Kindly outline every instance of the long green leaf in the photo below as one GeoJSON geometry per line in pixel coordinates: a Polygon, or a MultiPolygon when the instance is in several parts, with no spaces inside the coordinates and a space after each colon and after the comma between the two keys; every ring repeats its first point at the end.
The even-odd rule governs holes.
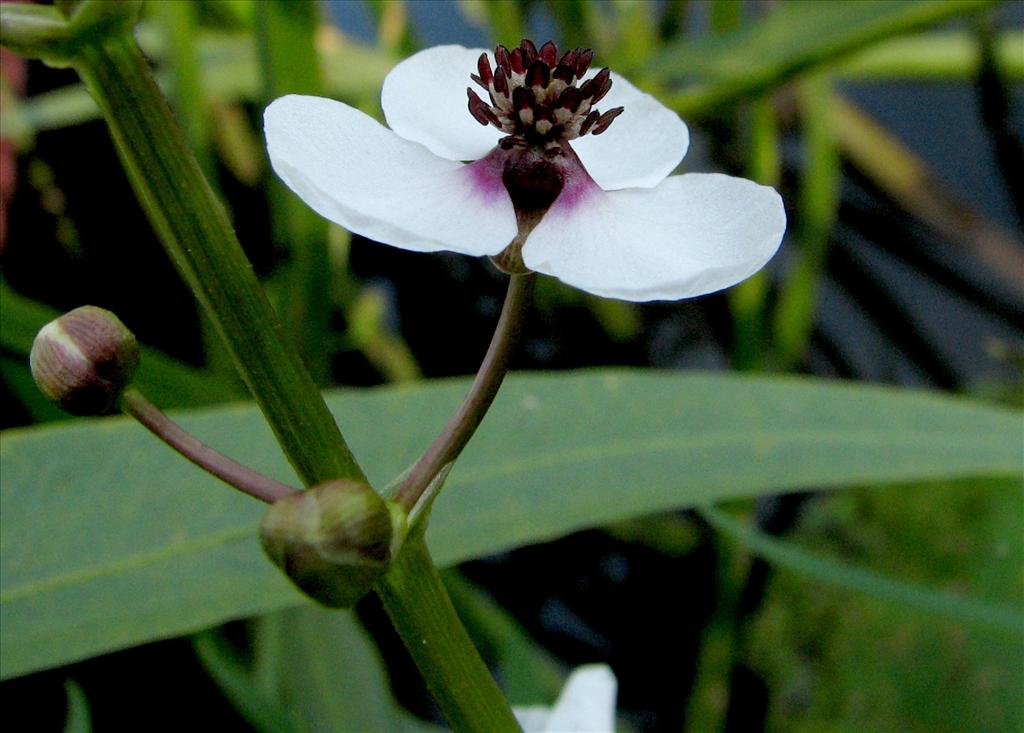
{"type": "Polygon", "coordinates": [[[889,577],[866,568],[815,555],[796,544],[777,539],[754,529],[723,511],[712,507],[703,507],[697,511],[714,527],[760,556],[781,568],[818,581],[967,623],[990,627],[1017,636],[1024,636],[1024,613],[1017,609],[928,588],[911,582],[889,577]]]}
{"type": "Polygon", "coordinates": [[[513,705],[546,704],[557,697],[565,681],[565,674],[553,656],[530,635],[505,608],[501,606],[486,592],[464,577],[457,569],[445,571],[443,578],[448,593],[475,643],[492,667],[497,667],[508,698],[513,705]]]}
{"type": "Polygon", "coordinates": [[[441,729],[423,722],[404,711],[393,698],[387,680],[387,673],[377,648],[351,612],[336,612],[315,605],[281,611],[282,653],[276,657],[280,698],[288,705],[294,716],[303,721],[308,731],[388,731],[396,733],[441,733],[441,729]]]}
{"type": "Polygon", "coordinates": [[[673,98],[673,105],[681,114],[691,114],[769,89],[801,72],[835,62],[878,41],[925,28],[962,13],[978,10],[992,4],[991,0],[835,0],[824,2],[801,0],[782,4],[759,20],[731,34],[707,37],[697,41],[684,39],[667,48],[652,60],[647,70],[655,79],[668,83],[689,85],[673,98]]]}
{"type": "Polygon", "coordinates": [[[285,708],[260,688],[241,660],[236,650],[232,648],[219,630],[208,630],[193,637],[193,647],[201,664],[236,710],[247,720],[254,729],[263,733],[305,733],[306,729],[295,716],[289,715],[285,708]]]}
{"type": "MultiPolygon", "coordinates": [[[[257,101],[263,98],[265,80],[261,76],[256,46],[252,38],[243,35],[203,30],[194,39],[200,67],[203,74],[203,87],[211,101],[257,101]]],[[[387,54],[346,39],[337,33],[321,29],[322,37],[326,39],[319,50],[326,87],[330,94],[351,101],[372,100],[378,98],[384,77],[398,60],[387,54]]],[[[0,112],[0,129],[5,137],[23,139],[40,132],[86,122],[99,117],[99,110],[83,84],[75,84],[37,95],[17,105],[4,105],[0,112]]],[[[159,64],[170,56],[167,41],[154,25],[143,22],[138,28],[139,41],[147,55],[159,64]]],[[[170,75],[162,72],[157,76],[163,88],[171,85],[170,75]]]]}
{"type": "MultiPolygon", "coordinates": [[[[832,64],[837,77],[844,79],[920,79],[940,81],[969,80],[976,76],[980,61],[977,45],[970,33],[963,31],[938,31],[874,43],[832,64]]],[[[261,85],[252,40],[242,36],[204,30],[196,40],[206,86],[212,99],[253,101],[259,97],[261,85]]],[[[0,128],[6,137],[21,139],[43,131],[86,122],[100,116],[97,107],[82,85],[72,85],[36,95],[23,102],[4,105],[0,112],[0,128]]],[[[320,50],[327,90],[331,95],[350,100],[372,100],[378,95],[384,77],[397,60],[385,53],[347,41],[323,45],[320,50]]],[[[1007,75],[1015,80],[1024,77],[1024,56],[1019,52],[1024,35],[1015,29],[1002,32],[996,44],[996,56],[1007,75]]],[[[701,64],[710,60],[686,51],[679,72],[697,81],[701,88],[681,91],[680,98],[685,104],[709,91],[700,80],[701,64]]],[[[163,40],[143,23],[139,38],[146,52],[158,60],[167,53],[163,40]]],[[[521,21],[496,9],[500,3],[495,0],[485,0],[481,7],[513,24],[521,21]]],[[[522,37],[522,33],[499,33],[495,37],[506,40],[522,37]]],[[[659,56],[657,64],[666,64],[665,56],[659,56]]]]}
{"type": "Polygon", "coordinates": [[[84,692],[79,684],[72,679],[68,679],[64,682],[67,710],[63,733],[91,733],[92,728],[89,704],[84,692]]]}
{"type": "MultiPolygon", "coordinates": [[[[1021,471],[1022,417],[1002,408],[929,394],[809,380],[696,374],[596,371],[511,377],[436,504],[428,538],[438,563],[448,564],[632,516],[782,490],[979,475],[1009,475],[1021,471]]],[[[0,445],[3,490],[0,494],[0,673],[8,677],[302,602],[299,595],[261,555],[255,532],[263,508],[210,479],[128,420],[113,417],[8,432],[0,445]]],[[[453,381],[330,394],[329,405],[351,428],[352,446],[378,486],[413,461],[461,398],[467,382],[453,381]]],[[[177,416],[198,437],[280,480],[294,480],[255,407],[240,404],[177,416]]]]}

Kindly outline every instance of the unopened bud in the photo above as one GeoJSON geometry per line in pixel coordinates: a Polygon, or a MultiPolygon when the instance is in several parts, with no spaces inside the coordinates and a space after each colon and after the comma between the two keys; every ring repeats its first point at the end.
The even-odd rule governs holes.
{"type": "Polygon", "coordinates": [[[334,480],[285,497],[270,506],[261,526],[261,541],[266,554],[307,595],[328,607],[350,607],[368,592],[388,567],[404,536],[406,515],[397,505],[385,501],[366,483],[348,480],[334,480]]]}
{"type": "Polygon", "coordinates": [[[63,410],[74,415],[95,415],[108,411],[116,402],[123,390],[132,380],[139,364],[139,349],[135,337],[112,312],[93,306],[82,306],[45,325],[36,336],[30,354],[30,365],[34,380],[44,395],[60,405],[63,410]]]}

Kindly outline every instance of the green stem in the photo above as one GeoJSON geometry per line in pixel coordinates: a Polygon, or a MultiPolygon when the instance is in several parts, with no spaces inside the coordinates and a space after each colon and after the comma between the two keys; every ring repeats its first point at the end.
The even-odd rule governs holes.
{"type": "Polygon", "coordinates": [[[494,399],[507,371],[509,358],[518,342],[524,317],[528,310],[536,277],[534,273],[511,275],[506,296],[496,329],[487,352],[469,391],[456,412],[442,431],[413,467],[395,494],[395,501],[411,512],[426,488],[445,466],[456,459],[476,430],[494,399]]]}
{"type": "Polygon", "coordinates": [[[288,495],[294,493],[296,489],[262,474],[228,457],[204,444],[178,425],[152,403],[136,388],[129,388],[121,397],[121,409],[139,422],[156,436],[196,465],[235,488],[260,500],[271,504],[288,495]]]}
{"type": "Polygon", "coordinates": [[[212,192],[151,75],[148,65],[127,29],[108,34],[98,34],[81,45],[73,62],[103,113],[135,191],[172,260],[220,332],[243,379],[260,406],[278,440],[301,479],[309,485],[341,477],[366,480],[309,375],[295,351],[287,347],[279,322],[236,238],[225,211],[212,192]]]}
{"type": "MultiPolygon", "coordinates": [[[[769,285],[766,273],[761,271],[734,287],[728,293],[729,303],[733,318],[734,330],[733,364],[736,369],[749,371],[763,368],[767,333],[766,313],[769,285]]],[[[780,178],[779,133],[774,106],[769,96],[755,101],[750,106],[750,165],[747,173],[755,181],[764,185],[778,187],[780,178]]]]}
{"type": "Polygon", "coordinates": [[[449,599],[421,534],[416,533],[407,539],[394,563],[375,588],[396,629],[401,636],[453,731],[500,733],[507,731],[519,733],[520,728],[508,704],[466,632],[449,599]]]}
{"type": "Polygon", "coordinates": [[[831,104],[831,80],[826,75],[814,75],[803,78],[797,88],[806,153],[799,196],[799,224],[795,233],[799,248],[795,250],[796,262],[787,274],[775,308],[773,325],[776,367],[788,371],[798,366],[805,357],[815,321],[819,290],[828,251],[829,237],[838,212],[841,165],[835,131],[834,110],[831,104]]]}

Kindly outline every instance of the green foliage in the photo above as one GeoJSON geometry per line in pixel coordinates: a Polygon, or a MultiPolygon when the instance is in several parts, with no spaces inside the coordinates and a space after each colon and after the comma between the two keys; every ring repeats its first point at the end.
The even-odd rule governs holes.
{"type": "MultiPolygon", "coordinates": [[[[455,471],[433,514],[430,550],[445,565],[612,522],[614,534],[682,556],[697,535],[674,518],[636,519],[652,512],[697,507],[727,541],[769,561],[778,570],[742,652],[768,683],[774,730],[998,731],[1024,728],[1021,628],[1024,507],[1019,484],[1001,478],[847,492],[817,500],[790,539],[769,538],[709,505],[787,490],[1020,474],[1021,416],[991,405],[906,391],[790,379],[602,371],[512,378],[455,471]]],[[[0,676],[8,678],[256,614],[252,648],[244,654],[217,630],[195,637],[196,654],[231,702],[257,731],[435,730],[395,707],[379,654],[351,614],[313,608],[265,561],[256,540],[262,507],[225,489],[124,419],[107,419],[12,431],[3,436],[0,506],[0,676]]],[[[949,18],[994,6],[987,0],[867,0],[763,4],[717,1],[709,10],[710,33],[698,39],[682,29],[694,3],[464,2],[460,7],[493,41],[513,44],[547,12],[564,45],[592,45],[604,61],[658,95],[684,117],[737,117],[750,123],[747,174],[778,187],[787,84],[796,91],[806,163],[791,210],[801,251],[777,297],[763,276],[733,291],[737,367],[797,369],[812,333],[826,250],[839,203],[840,153],[917,216],[942,230],[959,202],[934,198],[933,183],[910,153],[879,137],[833,89],[837,80],[971,79],[980,67],[979,45],[969,28],[921,31],[949,18]]],[[[387,301],[346,272],[347,246],[328,251],[328,227],[294,197],[264,181],[256,107],[280,93],[328,93],[374,113],[383,75],[421,42],[403,3],[372,2],[376,44],[358,43],[321,24],[314,3],[264,2],[150,3],[136,33],[208,178],[224,163],[248,186],[266,186],[277,247],[292,258],[264,284],[318,384],[327,384],[337,348],[359,349],[386,379],[418,379],[416,358],[391,326],[387,301]],[[339,339],[330,316],[343,310],[348,330],[339,339]]],[[[414,461],[458,402],[466,383],[458,379],[390,389],[332,392],[327,401],[371,478],[380,487],[414,461]]],[[[505,610],[458,575],[445,578],[459,612],[516,703],[551,702],[562,671],[505,610]]],[[[82,123],[155,89],[130,89],[110,68],[90,79],[98,104],[80,83],[22,99],[0,84],[2,135],[29,154],[36,134],[82,123]]],[[[71,36],[99,34],[122,10],[91,1],[74,29],[56,7],[0,4],[0,42],[24,54],[66,66],[79,51],[71,36]]],[[[292,481],[291,470],[254,406],[233,405],[182,413],[182,423],[200,437],[267,474],[292,481]]],[[[145,347],[138,383],[161,407],[201,407],[244,396],[207,342],[208,369],[194,369],[145,347]]],[[[57,313],[2,286],[0,290],[0,371],[13,396],[40,422],[61,418],[36,394],[23,359],[38,328],[57,313]]],[[[693,729],[713,729],[736,640],[720,618],[705,633],[693,729]]],[[[644,327],[642,308],[579,296],[550,281],[541,288],[549,313],[571,301],[585,308],[612,340],[628,342],[644,327]]],[[[161,173],[148,198],[204,190],[183,146],[160,160],[125,159],[138,185],[161,173]]],[[[157,228],[189,252],[188,242],[233,237],[217,206],[198,217],[184,194],[157,228]]],[[[995,54],[1007,79],[1024,77],[1021,32],[1010,29],[997,38],[995,54]]],[[[90,705],[76,681],[66,681],[67,731],[90,731],[90,705]]],[[[148,134],[145,114],[113,128],[121,144],[148,134]]],[[[735,552],[721,582],[740,584],[747,555],[735,552]]],[[[203,277],[216,285],[227,268],[210,268],[203,277]]],[[[296,425],[312,412],[296,409],[296,425]]]]}
{"type": "Polygon", "coordinates": [[[398,733],[426,733],[440,729],[420,721],[398,708],[387,687],[386,672],[376,647],[351,613],[330,611],[314,606],[303,606],[265,616],[257,621],[253,659],[247,664],[224,637],[216,632],[206,632],[195,637],[195,650],[208,671],[232,699],[236,707],[256,729],[265,733],[304,733],[318,731],[394,731],[398,733]]]}
{"type": "Polygon", "coordinates": [[[893,602],[882,595],[852,594],[842,587],[828,585],[784,564],[771,584],[767,602],[755,626],[750,662],[766,675],[771,693],[771,731],[863,730],[882,731],[1011,731],[1024,727],[1024,707],[1019,691],[1024,688],[1024,645],[1019,630],[1024,611],[1020,572],[1024,558],[1024,502],[1019,481],[993,481],[955,484],[906,486],[896,490],[848,492],[822,500],[804,518],[792,539],[801,546],[870,566],[888,574],[1016,609],[1019,633],[1009,633],[950,614],[919,613],[915,604],[893,602]]]}
{"type": "MultiPolygon", "coordinates": [[[[134,383],[164,407],[202,406],[241,398],[244,394],[237,383],[186,365],[157,350],[143,346],[141,350],[141,365],[134,383]]],[[[27,357],[36,334],[42,326],[60,316],[60,312],[19,295],[0,282],[0,348],[21,357],[10,361],[10,369],[14,372],[27,369],[27,357]]],[[[44,414],[54,418],[58,416],[49,411],[44,414]]]]}
{"type": "Polygon", "coordinates": [[[952,16],[990,6],[992,0],[936,0],[930,3],[911,0],[845,0],[837,2],[795,2],[785,3],[756,23],[751,23],[734,32],[720,36],[706,36],[696,41],[681,39],[661,51],[648,67],[649,74],[664,82],[687,82],[688,86],[673,98],[674,107],[684,114],[691,114],[762,92],[798,74],[822,65],[831,65],[841,58],[876,42],[901,34],[921,29],[952,16]]]}
{"type": "MultiPolygon", "coordinates": [[[[1019,416],[1004,409],[926,394],[800,380],[614,371],[513,377],[450,479],[434,510],[429,540],[437,561],[448,564],[631,516],[779,490],[987,474],[1009,474],[1019,468],[1019,416]]],[[[295,605],[300,597],[262,556],[255,536],[262,508],[206,476],[129,421],[116,418],[9,432],[0,447],[4,473],[0,532],[2,575],[3,676],[9,677],[152,639],[194,631],[224,620],[295,605]]],[[[335,414],[352,426],[350,440],[378,484],[411,462],[461,396],[466,383],[458,380],[406,387],[334,393],[328,400],[335,414]]],[[[179,415],[183,426],[264,473],[287,480],[288,468],[253,407],[235,406],[179,415]]]]}
{"type": "Polygon", "coordinates": [[[67,702],[67,711],[64,728],[64,733],[91,733],[92,729],[90,711],[87,699],[81,687],[73,679],[69,679],[63,684],[67,702]]]}

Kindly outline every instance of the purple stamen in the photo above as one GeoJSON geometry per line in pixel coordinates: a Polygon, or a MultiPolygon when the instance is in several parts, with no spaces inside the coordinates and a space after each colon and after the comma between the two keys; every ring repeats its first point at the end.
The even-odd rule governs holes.
{"type": "Polygon", "coordinates": [[[608,68],[601,69],[593,78],[582,83],[578,81],[590,66],[594,56],[592,49],[571,49],[559,58],[557,46],[549,40],[538,49],[529,39],[523,39],[519,46],[510,50],[504,46],[497,46],[494,53],[495,66],[493,70],[486,54],[482,54],[477,62],[477,74],[471,74],[471,79],[489,92],[490,106],[477,95],[470,93],[469,110],[473,117],[482,124],[490,124],[509,135],[511,140],[502,142],[503,147],[539,146],[547,155],[557,155],[561,145],[588,133],[597,134],[603,133],[621,112],[621,107],[602,113],[594,107],[610,92],[612,82],[608,68]]]}

